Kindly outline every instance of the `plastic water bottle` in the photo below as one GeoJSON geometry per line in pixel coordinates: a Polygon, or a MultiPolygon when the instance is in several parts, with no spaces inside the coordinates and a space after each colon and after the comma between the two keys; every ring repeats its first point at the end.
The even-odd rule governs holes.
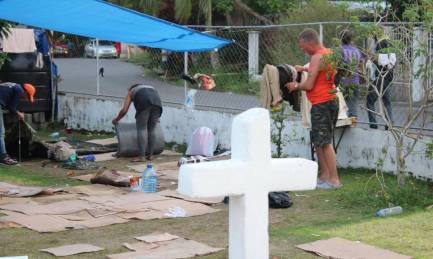
{"type": "Polygon", "coordinates": [[[149,163],[144,171],[142,175],[142,191],[147,193],[151,193],[156,192],[157,188],[157,175],[152,164],[150,163],[149,163]]]}
{"type": "Polygon", "coordinates": [[[394,207],[382,209],[376,212],[376,216],[381,217],[383,217],[393,215],[401,214],[403,211],[402,207],[398,206],[394,207]]]}

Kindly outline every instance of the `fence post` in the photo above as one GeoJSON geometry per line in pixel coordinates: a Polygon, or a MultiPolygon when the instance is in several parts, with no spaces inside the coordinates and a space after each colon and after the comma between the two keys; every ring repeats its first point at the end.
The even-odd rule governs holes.
{"type": "MultiPolygon", "coordinates": [[[[184,74],[187,75],[188,75],[188,52],[184,52],[184,74]]],[[[185,101],[187,98],[187,92],[188,84],[186,80],[184,80],[184,87],[185,101]]]]}
{"type": "Polygon", "coordinates": [[[415,56],[418,49],[423,47],[421,46],[427,42],[427,36],[422,27],[415,27],[414,30],[412,45],[412,52],[413,50],[412,56],[414,57],[413,68],[413,72],[412,79],[413,85],[412,98],[415,103],[421,101],[424,96],[423,79],[422,77],[416,77],[415,74],[417,74],[418,70],[422,68],[426,63],[426,58],[424,54],[422,54],[419,56],[415,56]]]}
{"type": "Polygon", "coordinates": [[[253,78],[258,75],[259,69],[259,32],[257,31],[248,31],[248,71],[250,79],[253,78]]]}
{"type": "Polygon", "coordinates": [[[323,45],[323,25],[321,22],[319,25],[319,35],[320,41],[323,45]]]}

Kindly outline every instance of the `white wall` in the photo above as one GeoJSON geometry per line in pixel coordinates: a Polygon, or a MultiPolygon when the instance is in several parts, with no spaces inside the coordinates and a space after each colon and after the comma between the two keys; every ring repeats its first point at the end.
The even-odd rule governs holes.
{"type": "MultiPolygon", "coordinates": [[[[380,159],[384,159],[384,171],[393,171],[395,167],[395,162],[393,158],[395,145],[392,136],[386,131],[356,128],[347,129],[338,150],[337,159],[339,167],[370,168],[375,169],[376,162],[380,159]]],[[[205,126],[211,128],[215,134],[218,142],[224,148],[230,148],[231,126],[235,114],[211,111],[187,110],[181,107],[169,107],[165,106],[161,122],[166,142],[187,143],[192,132],[196,127],[205,126]]],[[[95,131],[113,131],[111,121],[117,114],[121,107],[122,98],[88,96],[73,94],[68,94],[59,97],[59,118],[67,118],[72,127],[95,131]]],[[[291,157],[300,157],[311,158],[309,132],[303,128],[296,117],[286,126],[285,133],[290,141],[283,151],[291,157]]],[[[423,142],[418,143],[412,155],[407,158],[407,169],[419,177],[433,179],[433,160],[426,159],[424,153],[425,147],[424,143],[432,142],[430,138],[424,137],[423,142]]],[[[130,110],[124,121],[134,121],[135,110],[132,105],[130,110]]],[[[340,134],[342,130],[337,130],[336,137],[340,134]]]]}

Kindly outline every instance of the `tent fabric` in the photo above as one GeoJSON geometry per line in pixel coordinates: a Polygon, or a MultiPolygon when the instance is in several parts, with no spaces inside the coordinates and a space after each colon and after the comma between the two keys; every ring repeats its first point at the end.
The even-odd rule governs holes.
{"type": "Polygon", "coordinates": [[[26,25],[67,33],[105,40],[121,42],[136,45],[165,49],[171,51],[186,52],[212,51],[231,43],[231,41],[203,33],[160,19],[150,16],[100,0],[0,0],[0,19],[11,21],[26,25]]]}

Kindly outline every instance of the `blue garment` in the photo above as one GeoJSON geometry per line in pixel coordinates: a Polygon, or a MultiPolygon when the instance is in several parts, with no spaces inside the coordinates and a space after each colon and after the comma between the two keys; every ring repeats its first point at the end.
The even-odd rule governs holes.
{"type": "Polygon", "coordinates": [[[34,30],[36,46],[39,53],[40,52],[44,55],[48,55],[49,51],[49,41],[47,36],[45,32],[41,30],[34,30]]]}
{"type": "Polygon", "coordinates": [[[24,92],[23,88],[19,84],[8,82],[3,82],[5,83],[0,83],[0,104],[3,109],[8,109],[12,114],[16,114],[17,112],[17,108],[21,96],[24,92]]]}

